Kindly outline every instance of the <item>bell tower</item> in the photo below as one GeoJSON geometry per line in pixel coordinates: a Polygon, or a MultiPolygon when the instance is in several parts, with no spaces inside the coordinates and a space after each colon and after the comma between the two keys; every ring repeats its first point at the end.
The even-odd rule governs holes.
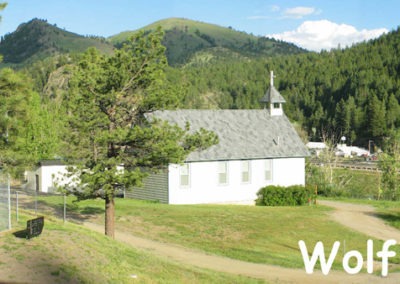
{"type": "Polygon", "coordinates": [[[283,115],[283,111],[282,104],[287,102],[275,88],[274,85],[274,75],[272,70],[270,73],[270,86],[264,96],[260,99],[260,103],[264,105],[264,109],[268,109],[271,116],[279,116],[283,115]]]}

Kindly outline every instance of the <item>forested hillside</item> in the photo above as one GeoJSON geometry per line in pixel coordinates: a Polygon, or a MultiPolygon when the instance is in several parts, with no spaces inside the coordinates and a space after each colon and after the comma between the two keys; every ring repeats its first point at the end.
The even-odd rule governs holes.
{"type": "Polygon", "coordinates": [[[182,67],[179,82],[183,81],[189,86],[189,90],[186,103],[191,107],[240,108],[259,108],[259,101],[269,85],[268,71],[273,70],[276,75],[275,84],[287,101],[285,108],[289,118],[300,123],[307,132],[310,140],[320,140],[322,131],[335,132],[339,135],[344,135],[350,143],[365,145],[372,138],[378,145],[391,129],[400,127],[400,109],[399,105],[400,95],[400,31],[396,30],[375,40],[363,43],[344,50],[336,50],[286,56],[271,57],[260,60],[217,60],[201,65],[182,67]]]}
{"type": "MultiPolygon", "coordinates": [[[[272,69],[276,75],[275,86],[287,100],[285,111],[289,118],[303,127],[310,140],[319,140],[323,131],[344,135],[350,143],[366,147],[369,140],[373,140],[378,146],[391,129],[400,127],[400,53],[400,30],[398,29],[373,41],[365,42],[343,50],[338,49],[319,53],[307,52],[289,44],[256,37],[227,28],[181,19],[171,19],[156,23],[141,30],[145,36],[161,22],[164,28],[163,44],[167,45],[166,54],[170,59],[166,72],[169,83],[174,90],[179,90],[182,101],[179,107],[190,108],[259,108],[259,100],[267,90],[269,82],[269,73],[272,69]]],[[[80,55],[48,57],[53,47],[58,45],[55,41],[41,46],[49,47],[46,52],[42,53],[45,59],[34,62],[24,69],[33,79],[34,89],[42,94],[43,102],[51,100],[62,103],[61,96],[68,88],[69,69],[80,60],[80,55]]],[[[5,59],[19,62],[33,53],[34,48],[28,48],[22,44],[30,34],[40,34],[42,40],[46,39],[40,26],[45,25],[55,29],[50,33],[57,34],[69,43],[68,36],[62,34],[59,29],[39,20],[34,20],[36,27],[25,37],[23,32],[30,23],[23,25],[13,34],[4,39],[0,45],[0,53],[3,52],[5,59]],[[18,40],[13,40],[15,47],[5,44],[19,33],[18,40]],[[11,54],[3,51],[12,50],[11,54]]],[[[133,33],[129,32],[112,37],[112,42],[118,47],[133,33]]]]}
{"type": "Polygon", "coordinates": [[[258,37],[231,29],[210,24],[183,19],[172,18],[157,22],[135,31],[123,32],[108,39],[95,36],[82,36],[62,29],[54,25],[49,24],[46,20],[34,19],[26,23],[21,24],[15,31],[2,37],[0,43],[0,52],[3,56],[3,64],[20,68],[51,56],[83,52],[89,47],[95,47],[106,54],[110,54],[114,47],[121,48],[129,39],[133,35],[139,31],[143,31],[146,36],[160,25],[164,31],[163,44],[166,48],[166,56],[171,66],[179,66],[194,60],[206,61],[213,57],[227,57],[231,58],[244,57],[257,58],[261,56],[272,56],[286,54],[295,54],[307,52],[305,50],[291,44],[262,37],[258,37]],[[195,55],[201,52],[201,56],[195,55]]]}
{"type": "Polygon", "coordinates": [[[80,53],[85,51],[88,47],[93,46],[106,53],[111,53],[113,48],[104,38],[96,37],[86,37],[70,32],[61,29],[54,25],[50,25],[46,20],[34,19],[26,23],[21,24],[13,33],[8,34],[1,38],[0,47],[0,52],[3,56],[3,63],[16,66],[28,64],[47,57],[67,53],[80,53]]]}
{"type": "MultiPolygon", "coordinates": [[[[156,22],[140,29],[146,33],[153,31],[160,25],[165,33],[163,40],[163,44],[166,48],[166,54],[168,61],[171,66],[179,66],[187,63],[191,61],[196,53],[201,52],[201,57],[204,61],[211,57],[239,57],[244,57],[257,58],[261,56],[271,56],[303,53],[307,51],[292,44],[264,37],[259,37],[235,30],[230,27],[226,28],[221,26],[180,18],[171,18],[156,22]]],[[[118,47],[122,45],[128,38],[138,31],[127,31],[109,38],[111,42],[118,47]]]]}

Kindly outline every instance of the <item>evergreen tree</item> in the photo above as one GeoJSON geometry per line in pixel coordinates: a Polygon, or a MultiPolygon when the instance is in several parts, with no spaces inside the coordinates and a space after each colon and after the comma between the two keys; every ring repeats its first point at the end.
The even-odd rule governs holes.
{"type": "Polygon", "coordinates": [[[350,133],[351,118],[351,114],[348,108],[348,105],[342,98],[337,105],[336,107],[335,120],[336,128],[340,133],[342,135],[349,137],[350,133]]]}
{"type": "Polygon", "coordinates": [[[393,92],[389,97],[387,105],[386,117],[386,121],[388,126],[388,128],[393,129],[397,126],[399,125],[400,117],[400,107],[398,101],[394,95],[393,92]]]}
{"type": "Polygon", "coordinates": [[[162,32],[158,30],[145,36],[141,32],[121,49],[116,51],[112,57],[99,54],[95,49],[88,50],[77,67],[71,80],[71,92],[66,99],[68,118],[70,126],[70,161],[74,163],[71,173],[80,178],[78,184],[71,184],[79,198],[96,198],[102,190],[105,201],[105,234],[114,237],[114,196],[121,187],[128,189],[140,184],[148,171],[155,171],[165,167],[170,163],[181,163],[190,151],[217,143],[217,136],[204,130],[190,134],[185,130],[162,121],[146,119],[146,114],[159,109],[173,108],[179,104],[180,98],[166,86],[164,70],[167,64],[164,53],[165,49],[161,44],[162,32]]]}
{"type": "Polygon", "coordinates": [[[367,127],[369,128],[369,132],[372,138],[382,138],[386,132],[385,108],[385,104],[380,101],[377,97],[377,96],[373,94],[369,96],[368,106],[367,110],[368,112],[367,127]]]}

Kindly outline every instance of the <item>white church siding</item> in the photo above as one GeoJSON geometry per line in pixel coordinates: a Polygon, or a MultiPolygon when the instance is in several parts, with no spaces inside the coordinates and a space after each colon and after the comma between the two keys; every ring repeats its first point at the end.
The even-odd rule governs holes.
{"type": "Polygon", "coordinates": [[[305,158],[282,158],[280,159],[274,159],[274,185],[286,186],[295,185],[305,185],[305,158]]]}
{"type": "Polygon", "coordinates": [[[300,184],[304,185],[304,158],[290,158],[288,159],[265,159],[247,160],[250,166],[249,181],[243,182],[242,178],[243,164],[243,160],[226,161],[227,165],[227,181],[224,185],[219,183],[218,168],[218,164],[222,161],[200,162],[193,162],[187,163],[189,166],[189,185],[182,186],[180,183],[180,165],[173,164],[169,166],[169,204],[190,204],[213,203],[228,203],[235,202],[254,203],[258,190],[267,185],[289,185],[300,184]],[[265,168],[265,161],[272,161],[272,174],[271,179],[266,179],[265,168]]]}

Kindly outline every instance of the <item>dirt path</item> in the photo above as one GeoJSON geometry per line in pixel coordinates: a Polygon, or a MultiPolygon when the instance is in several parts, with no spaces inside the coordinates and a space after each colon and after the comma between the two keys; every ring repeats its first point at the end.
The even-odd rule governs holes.
{"type": "MultiPolygon", "coordinates": [[[[182,263],[217,271],[256,278],[265,280],[269,282],[278,283],[399,283],[400,273],[389,273],[388,277],[384,278],[377,276],[365,274],[350,275],[344,272],[336,271],[331,271],[326,277],[318,270],[311,275],[306,274],[304,269],[290,269],[271,265],[251,263],[247,262],[209,254],[199,251],[182,247],[177,245],[158,242],[134,236],[126,233],[116,232],[116,239],[133,246],[138,249],[146,250],[160,257],[182,263]]],[[[102,226],[91,223],[84,223],[85,226],[93,230],[103,233],[104,229],[102,226]]],[[[348,219],[346,214],[353,216],[351,212],[340,216],[340,218],[348,219]]],[[[356,215],[351,222],[359,222],[356,215]]],[[[331,206],[329,203],[325,205],[331,206]]],[[[342,211],[347,213],[347,210],[342,211]]]]}
{"type": "Polygon", "coordinates": [[[319,201],[318,200],[319,204],[335,208],[335,210],[331,213],[331,217],[337,222],[354,230],[358,231],[374,238],[382,240],[395,239],[400,244],[400,231],[396,229],[385,224],[384,221],[376,216],[374,207],[368,205],[364,205],[354,204],[332,201],[319,201]]]}

